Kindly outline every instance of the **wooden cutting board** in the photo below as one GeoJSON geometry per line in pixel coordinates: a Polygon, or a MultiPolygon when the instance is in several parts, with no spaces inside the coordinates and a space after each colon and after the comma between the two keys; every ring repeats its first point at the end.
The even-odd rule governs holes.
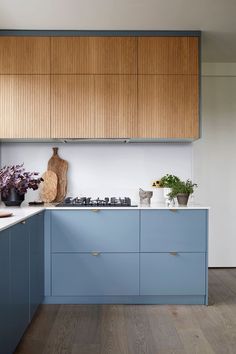
{"type": "Polygon", "coordinates": [[[57,195],[57,191],[58,181],[57,175],[52,171],[46,171],[42,176],[42,177],[44,181],[40,183],[39,191],[40,197],[41,200],[46,203],[49,203],[54,201],[57,195]]]}
{"type": "Polygon", "coordinates": [[[13,213],[12,212],[0,211],[0,218],[9,217],[13,215],[13,213]]]}
{"type": "Polygon", "coordinates": [[[58,179],[57,190],[57,194],[54,200],[54,202],[60,202],[65,198],[67,191],[67,180],[68,162],[65,160],[60,158],[58,154],[58,148],[54,146],[53,150],[53,154],[49,161],[48,162],[48,171],[52,171],[57,174],[58,179]]]}

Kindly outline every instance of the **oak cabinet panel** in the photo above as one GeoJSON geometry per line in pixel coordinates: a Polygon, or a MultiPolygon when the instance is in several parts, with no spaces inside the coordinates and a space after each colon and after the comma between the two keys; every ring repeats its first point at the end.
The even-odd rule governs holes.
{"type": "Polygon", "coordinates": [[[50,75],[0,75],[0,138],[18,139],[31,138],[50,138],[50,75]]]}
{"type": "Polygon", "coordinates": [[[135,74],[137,71],[137,39],[134,37],[51,37],[51,63],[52,73],[57,74],[61,73],[62,74],[135,74]]]}
{"type": "Polygon", "coordinates": [[[198,100],[198,77],[191,75],[140,75],[138,78],[138,138],[181,139],[196,139],[199,135],[199,123],[198,100]]]}
{"type": "Polygon", "coordinates": [[[138,74],[191,74],[198,75],[198,44],[199,40],[198,37],[138,37],[138,74]]]}
{"type": "Polygon", "coordinates": [[[137,109],[136,105],[137,97],[137,78],[133,75],[53,75],[51,84],[52,104],[52,138],[118,138],[129,137],[137,134],[137,109]]]}
{"type": "Polygon", "coordinates": [[[137,137],[137,76],[133,75],[95,75],[95,82],[95,138],[122,138],[137,137]]]}
{"type": "Polygon", "coordinates": [[[29,36],[0,36],[0,139],[19,139],[76,138],[93,139],[132,138],[136,139],[193,140],[199,138],[199,37],[185,36],[116,36],[112,36],[37,37],[29,36]]]}
{"type": "Polygon", "coordinates": [[[94,78],[90,75],[53,75],[51,79],[51,116],[52,138],[94,138],[94,78]]]}
{"type": "Polygon", "coordinates": [[[9,36],[5,37],[3,35],[0,39],[0,74],[50,74],[50,37],[30,37],[32,36],[20,37],[9,36]]]}

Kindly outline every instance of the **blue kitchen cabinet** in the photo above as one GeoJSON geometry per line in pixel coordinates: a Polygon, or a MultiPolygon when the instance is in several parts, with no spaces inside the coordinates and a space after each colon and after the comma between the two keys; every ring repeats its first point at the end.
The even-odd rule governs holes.
{"type": "Polygon", "coordinates": [[[39,213],[29,219],[29,247],[30,253],[29,251],[30,265],[30,318],[31,320],[38,306],[43,302],[44,294],[44,213],[39,213]]]}
{"type": "Polygon", "coordinates": [[[122,296],[129,295],[139,295],[139,253],[103,253],[94,256],[93,254],[86,253],[74,254],[52,254],[52,296],[105,296],[118,295],[122,296]]]}
{"type": "Polygon", "coordinates": [[[55,210],[47,212],[46,233],[46,260],[45,264],[46,282],[46,303],[96,303],[185,304],[207,304],[208,289],[207,284],[207,257],[208,253],[207,246],[208,211],[204,209],[185,209],[173,211],[167,209],[123,210],[103,210],[95,211],[83,209],[84,210],[55,210]]]}
{"type": "Polygon", "coordinates": [[[151,296],[166,296],[166,302],[174,300],[177,303],[182,301],[180,295],[184,299],[185,303],[207,303],[207,232],[208,210],[188,210],[141,210],[140,251],[140,295],[151,296]]]}
{"type": "Polygon", "coordinates": [[[205,253],[148,253],[141,253],[140,260],[140,295],[172,295],[176,296],[181,295],[205,295],[206,291],[205,260],[205,253]]]}
{"type": "Polygon", "coordinates": [[[43,214],[39,214],[34,216],[11,227],[6,230],[0,232],[0,354],[12,354],[26,329],[32,316],[38,305],[43,300],[44,294],[44,225],[43,214]]]}
{"type": "Polygon", "coordinates": [[[51,212],[52,252],[89,252],[93,251],[110,252],[139,252],[139,211],[135,210],[98,210],[81,210],[53,211],[51,212]]]}
{"type": "Polygon", "coordinates": [[[206,252],[207,232],[207,210],[169,210],[141,210],[141,252],[167,252],[171,251],[188,252],[206,252]]]}
{"type": "Polygon", "coordinates": [[[10,324],[11,320],[10,315],[11,310],[10,299],[10,235],[9,230],[5,230],[0,232],[0,353],[7,354],[11,352],[11,347],[10,324]]]}
{"type": "Polygon", "coordinates": [[[12,350],[14,350],[25,330],[29,322],[29,228],[28,221],[26,220],[10,228],[10,263],[11,285],[10,304],[11,302],[11,325],[10,329],[12,350]]]}

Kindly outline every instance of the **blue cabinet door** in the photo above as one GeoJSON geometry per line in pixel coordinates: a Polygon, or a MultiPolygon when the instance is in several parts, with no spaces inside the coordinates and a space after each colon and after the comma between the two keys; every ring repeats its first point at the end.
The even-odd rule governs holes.
{"type": "Polygon", "coordinates": [[[206,284],[205,253],[178,253],[175,255],[168,253],[142,253],[140,256],[140,295],[205,295],[206,291],[206,284]]]}
{"type": "Polygon", "coordinates": [[[78,210],[70,211],[51,211],[51,218],[52,246],[52,252],[89,252],[93,251],[110,252],[139,252],[139,211],[129,210],[99,210],[95,212],[91,210],[78,210]]]}
{"type": "Polygon", "coordinates": [[[11,354],[11,346],[10,325],[10,314],[11,310],[10,301],[10,235],[8,230],[0,232],[0,353],[7,354],[11,354]]]}
{"type": "Polygon", "coordinates": [[[29,219],[29,229],[30,233],[29,237],[30,247],[30,318],[31,320],[38,306],[42,303],[44,296],[44,215],[45,214],[41,213],[34,216],[29,219]]]}
{"type": "Polygon", "coordinates": [[[52,254],[52,296],[88,296],[95,295],[99,296],[112,295],[139,295],[139,253],[133,253],[121,254],[115,253],[103,253],[97,256],[93,256],[92,254],[52,254]]]}
{"type": "Polygon", "coordinates": [[[11,265],[10,269],[11,275],[11,326],[12,350],[14,350],[25,330],[29,322],[29,234],[28,221],[23,222],[25,223],[20,223],[10,228],[11,242],[11,265]]]}
{"type": "Polygon", "coordinates": [[[207,210],[178,210],[174,212],[170,210],[141,210],[141,252],[168,252],[172,251],[187,252],[206,252],[207,236],[207,210]]]}

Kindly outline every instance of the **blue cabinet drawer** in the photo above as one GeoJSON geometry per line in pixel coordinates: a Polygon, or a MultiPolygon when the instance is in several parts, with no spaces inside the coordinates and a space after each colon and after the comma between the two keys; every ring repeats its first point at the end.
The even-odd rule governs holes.
{"type": "Polygon", "coordinates": [[[68,211],[52,211],[51,214],[52,248],[52,252],[89,252],[93,251],[112,252],[139,252],[139,211],[115,210],[98,210],[96,213],[91,210],[70,210],[68,211]]]}
{"type": "Polygon", "coordinates": [[[206,253],[177,253],[177,255],[172,255],[169,253],[142,253],[140,256],[140,295],[205,295],[206,291],[206,277],[205,273],[206,257],[206,253]]]}
{"type": "Polygon", "coordinates": [[[141,210],[141,252],[167,252],[171,251],[194,252],[206,252],[207,236],[207,210],[178,210],[174,211],[168,210],[141,210]]]}
{"type": "Polygon", "coordinates": [[[139,254],[135,253],[120,254],[116,253],[112,254],[107,253],[94,256],[91,254],[52,254],[52,296],[78,296],[95,295],[99,296],[112,295],[139,295],[139,254]]]}

